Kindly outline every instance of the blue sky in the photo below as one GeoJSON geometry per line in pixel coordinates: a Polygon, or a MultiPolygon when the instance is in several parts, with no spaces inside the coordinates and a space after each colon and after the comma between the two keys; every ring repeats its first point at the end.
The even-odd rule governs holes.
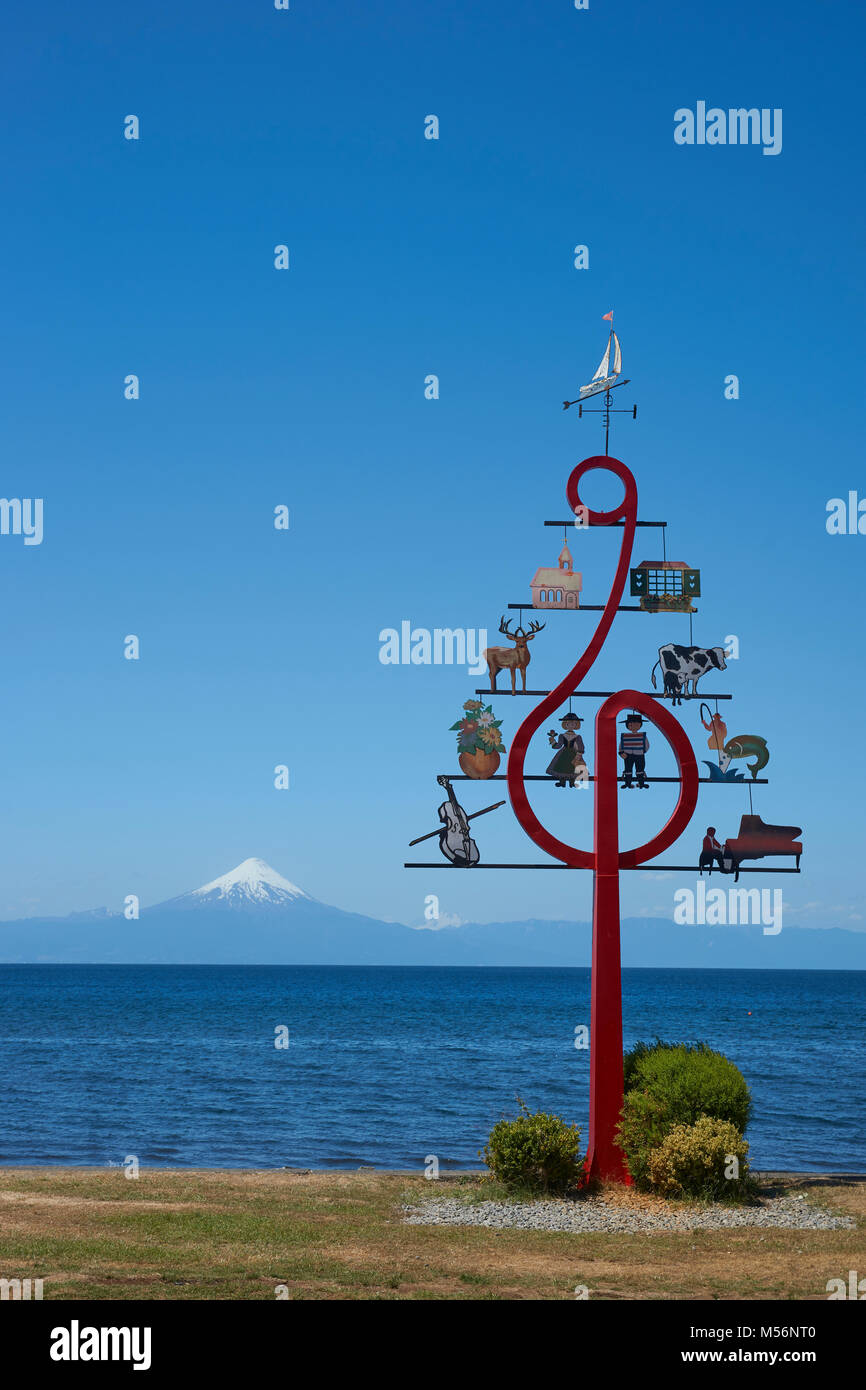
{"type": "MultiPolygon", "coordinates": [[[[669,521],[667,554],[703,571],[695,642],[741,641],[726,677],[728,729],[768,738],[771,786],[755,790],[763,819],[804,826],[804,875],[782,880],[791,925],[866,927],[862,863],[864,782],[862,598],[866,536],[827,536],[826,501],[866,487],[862,450],[863,170],[860,99],[863,11],[852,4],[733,3],[723,7],[490,3],[238,4],[11,6],[3,49],[4,189],[3,496],[44,498],[44,543],[0,535],[4,734],[1,917],[161,900],[259,855],[323,900],[372,915],[419,923],[427,893],[460,919],[590,916],[589,874],[404,872],[407,840],[436,825],[437,773],[456,767],[450,726],[480,681],[450,667],[382,666],[378,633],[389,626],[496,628],[505,604],[522,599],[537,565],[556,562],[560,537],[541,522],[564,514],[566,480],[576,462],[602,448],[599,423],[559,408],[596,367],[612,307],[639,418],[616,421],[611,448],[637,475],[641,516],[669,521]],[[697,103],[783,109],[783,150],[674,145],[674,110],[697,103]],[[123,400],[126,374],[140,375],[141,400],[123,400]],[[275,244],[290,246],[291,270],[273,269],[275,244]],[[140,636],[141,660],[123,659],[125,634],[140,636]],[[290,791],[273,789],[273,768],[290,766],[290,791]],[[292,510],[287,534],[271,524],[278,503],[292,510]],[[128,113],[142,122],[137,143],[122,138],[128,113]],[[572,267],[574,245],[589,246],[589,270],[572,267]],[[426,115],[440,117],[440,140],[424,140],[426,115]],[[740,377],[740,400],[724,400],[727,374],[740,377]],[[427,374],[440,376],[440,399],[424,399],[427,374]]],[[[620,615],[589,688],[645,688],[660,643],[688,640],[688,619],[620,615]]],[[[596,620],[561,613],[533,644],[532,685],[547,689],[576,661],[596,620]]],[[[539,787],[533,802],[555,831],[590,844],[591,797],[539,787]]],[[[618,541],[598,532],[572,545],[588,603],[607,596],[618,541]]],[[[623,913],[672,916],[674,888],[691,879],[631,874],[623,885],[623,913]]],[[[478,824],[483,857],[537,859],[507,807],[478,824]]],[[[687,860],[708,822],[734,835],[747,793],[703,788],[687,860]]],[[[625,845],[667,818],[674,792],[659,787],[621,805],[625,845]]],[[[503,696],[494,703],[507,744],[529,705],[503,696]]],[[[700,756],[707,748],[694,705],[680,712],[700,756]]],[[[498,783],[465,791],[468,810],[485,804],[498,783]]],[[[642,533],[633,559],[655,558],[655,533],[642,533]]],[[[672,770],[657,735],[649,771],[672,770]]]]}

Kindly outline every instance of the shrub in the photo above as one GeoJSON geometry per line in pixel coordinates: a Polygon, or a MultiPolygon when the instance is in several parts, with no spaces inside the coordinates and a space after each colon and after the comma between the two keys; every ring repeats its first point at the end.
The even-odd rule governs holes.
{"type": "Polygon", "coordinates": [[[621,1119],[617,1134],[618,1141],[627,1158],[628,1168],[636,1186],[643,1191],[650,1187],[649,1163],[651,1154],[662,1142],[671,1127],[667,1109],[659,1099],[644,1092],[631,1092],[626,1095],[621,1119]]]}
{"type": "Polygon", "coordinates": [[[624,1076],[628,1076],[626,1092],[647,1091],[662,1101],[670,1113],[670,1123],[693,1124],[702,1114],[728,1121],[743,1133],[748,1125],[751,1108],[751,1095],[744,1077],[734,1063],[705,1043],[677,1044],[657,1041],[651,1045],[640,1043],[624,1058],[624,1076]]]}
{"type": "Polygon", "coordinates": [[[493,1127],[486,1147],[481,1155],[495,1178],[511,1189],[550,1193],[561,1193],[578,1184],[582,1176],[582,1168],[579,1156],[580,1128],[568,1124],[558,1116],[539,1111],[534,1113],[518,1098],[521,1113],[513,1120],[502,1119],[493,1127]]]}
{"type": "Polygon", "coordinates": [[[688,1196],[709,1200],[724,1198],[742,1199],[750,1193],[752,1186],[748,1176],[748,1143],[732,1123],[702,1115],[693,1125],[675,1125],[649,1156],[649,1177],[653,1188],[664,1195],[673,1197],[688,1196]],[[738,1161],[734,1169],[737,1177],[729,1176],[732,1157],[738,1161]]]}
{"type": "Polygon", "coordinates": [[[644,1188],[651,1186],[650,1157],[675,1126],[693,1126],[702,1116],[729,1124],[740,1134],[745,1130],[750,1115],[751,1097],[746,1081],[737,1067],[722,1055],[703,1043],[691,1045],[665,1043],[657,1039],[654,1044],[638,1043],[624,1059],[626,1093],[618,1136],[636,1186],[644,1188]]]}
{"type": "Polygon", "coordinates": [[[705,1047],[705,1044],[685,1044],[669,1043],[657,1038],[654,1043],[637,1042],[634,1047],[624,1054],[623,1064],[624,1076],[624,1089],[627,1093],[634,1085],[638,1067],[641,1061],[650,1054],[662,1049],[669,1049],[682,1046],[689,1050],[705,1047]]]}

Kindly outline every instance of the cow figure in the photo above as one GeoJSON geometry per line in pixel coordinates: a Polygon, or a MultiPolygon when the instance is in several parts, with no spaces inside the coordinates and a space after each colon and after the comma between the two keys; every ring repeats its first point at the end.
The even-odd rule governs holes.
{"type": "Polygon", "coordinates": [[[659,649],[658,661],[653,666],[651,676],[653,688],[657,688],[655,673],[656,665],[661,668],[664,695],[669,695],[674,705],[682,703],[682,698],[695,698],[698,694],[697,683],[701,676],[714,669],[726,670],[725,652],[723,647],[703,648],[669,643],[659,649]],[[692,686],[691,693],[688,688],[691,680],[692,686]]]}

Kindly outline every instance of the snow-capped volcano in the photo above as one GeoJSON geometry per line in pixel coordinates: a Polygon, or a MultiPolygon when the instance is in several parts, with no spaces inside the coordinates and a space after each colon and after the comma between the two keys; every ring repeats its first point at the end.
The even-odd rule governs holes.
{"type": "Polygon", "coordinates": [[[248,910],[252,907],[284,907],[300,901],[311,903],[315,901],[299,887],[284,877],[260,858],[248,858],[232,870],[197,889],[186,893],[160,906],[173,908],[224,907],[248,910]]]}

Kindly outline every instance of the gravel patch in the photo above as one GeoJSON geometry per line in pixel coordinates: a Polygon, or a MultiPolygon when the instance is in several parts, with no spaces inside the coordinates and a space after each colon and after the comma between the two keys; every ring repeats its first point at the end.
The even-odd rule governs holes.
{"type": "Polygon", "coordinates": [[[611,1204],[600,1197],[590,1196],[573,1200],[543,1200],[514,1204],[495,1201],[468,1203],[457,1198],[433,1199],[414,1206],[403,1205],[406,1224],[474,1226],[497,1229],[519,1229],[576,1232],[664,1233],[749,1227],[813,1230],[852,1229],[856,1223],[849,1217],[835,1216],[811,1205],[803,1194],[785,1194],[764,1199],[756,1206],[732,1207],[724,1205],[637,1207],[631,1210],[624,1204],[611,1204]]]}

